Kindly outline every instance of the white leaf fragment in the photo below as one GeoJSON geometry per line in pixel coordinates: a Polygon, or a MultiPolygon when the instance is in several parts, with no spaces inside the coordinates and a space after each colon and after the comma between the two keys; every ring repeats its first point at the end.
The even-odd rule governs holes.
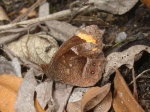
{"type": "Polygon", "coordinates": [[[135,60],[142,51],[148,51],[146,52],[150,53],[150,47],[143,45],[137,45],[133,46],[129,48],[128,49],[121,52],[114,52],[107,56],[106,61],[107,59],[107,63],[105,68],[105,72],[103,76],[105,77],[103,78],[109,77],[111,73],[112,74],[114,71],[113,72],[112,67],[118,68],[123,65],[126,65],[129,69],[133,68],[133,65],[135,60]]]}

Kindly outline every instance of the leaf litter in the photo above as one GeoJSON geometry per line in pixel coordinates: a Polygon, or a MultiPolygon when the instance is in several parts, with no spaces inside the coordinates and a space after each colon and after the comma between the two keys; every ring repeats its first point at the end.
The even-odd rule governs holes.
{"type": "MultiPolygon", "coordinates": [[[[143,110],[134,98],[129,89],[126,83],[119,72],[116,69],[116,75],[114,79],[114,88],[111,86],[113,83],[108,83],[110,76],[114,72],[112,67],[119,68],[123,65],[125,65],[132,70],[135,61],[137,61],[141,56],[143,51],[150,53],[149,47],[145,45],[135,45],[121,52],[113,52],[107,56],[107,64],[105,68],[105,72],[103,76],[102,82],[108,82],[106,84],[100,87],[99,81],[97,84],[87,88],[74,87],[69,85],[58,83],[48,79],[44,77],[43,71],[37,71],[37,68],[40,68],[42,63],[43,64],[49,63],[54,54],[58,50],[58,46],[57,42],[63,42],[67,41],[70,37],[74,35],[79,28],[70,24],[70,23],[53,20],[54,21],[46,21],[42,23],[39,22],[40,26],[36,25],[31,29],[31,27],[23,28],[19,28],[11,29],[3,31],[2,29],[0,32],[1,38],[0,44],[3,45],[7,44],[8,49],[15,54],[16,58],[11,58],[13,62],[5,60],[0,60],[0,71],[1,75],[0,82],[0,90],[0,111],[8,111],[24,112],[28,111],[37,112],[51,112],[55,111],[60,112],[84,112],[88,111],[97,112],[108,112],[112,105],[115,111],[122,111],[124,110],[130,112],[143,112],[143,110]],[[24,65],[28,65],[29,61],[34,62],[37,67],[30,65],[26,70],[22,72],[21,70],[24,65]],[[46,33],[43,34],[35,29],[39,28],[46,33]],[[27,73],[23,79],[16,76],[23,76],[24,73],[27,73]],[[9,108],[5,108],[5,104],[10,105],[9,108]],[[32,31],[39,32],[32,35],[32,31]],[[43,27],[42,25],[46,25],[43,27]]],[[[121,2],[117,0],[103,1],[102,2],[91,0],[86,3],[93,3],[94,8],[106,11],[111,13],[120,15],[126,13],[139,1],[136,0],[132,1],[128,1],[121,2]]],[[[141,0],[145,3],[148,2],[145,0],[141,0]]],[[[146,3],[147,7],[150,6],[146,3]]]]}

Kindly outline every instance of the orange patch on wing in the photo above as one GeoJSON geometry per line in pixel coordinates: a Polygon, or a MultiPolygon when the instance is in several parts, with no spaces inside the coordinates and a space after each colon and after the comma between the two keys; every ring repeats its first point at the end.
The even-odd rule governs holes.
{"type": "Polygon", "coordinates": [[[87,42],[93,42],[91,43],[96,44],[96,40],[92,35],[85,33],[81,32],[77,34],[78,37],[86,41],[87,42]]]}
{"type": "Polygon", "coordinates": [[[93,48],[92,51],[96,51],[97,49],[98,48],[93,48]]]}

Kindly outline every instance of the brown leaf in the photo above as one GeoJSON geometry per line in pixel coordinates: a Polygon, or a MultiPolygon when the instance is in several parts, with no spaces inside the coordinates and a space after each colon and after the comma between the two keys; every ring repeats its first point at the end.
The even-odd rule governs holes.
{"type": "MultiPolygon", "coordinates": [[[[5,74],[1,74],[3,75],[0,75],[0,112],[16,112],[14,107],[15,105],[16,100],[19,87],[21,82],[22,82],[22,78],[18,77],[14,75],[5,74]]],[[[37,100],[36,99],[35,106],[37,111],[40,112],[45,112],[41,107],[37,100]]],[[[27,108],[26,106],[25,108],[27,108]]]]}
{"type": "Polygon", "coordinates": [[[150,9],[150,0],[141,0],[146,6],[150,9]]]}
{"type": "Polygon", "coordinates": [[[7,15],[3,8],[0,6],[0,13],[1,17],[0,15],[0,21],[1,21],[5,20],[10,21],[10,20],[7,15]]]}
{"type": "Polygon", "coordinates": [[[144,112],[144,111],[141,107],[136,101],[130,91],[126,83],[118,70],[116,70],[116,75],[114,81],[114,94],[113,107],[116,112],[144,112]]]}
{"type": "MultiPolygon", "coordinates": [[[[35,17],[36,15],[36,11],[34,10],[32,11],[30,11],[30,14],[29,12],[27,16],[30,17],[35,17]]],[[[24,13],[29,9],[27,8],[23,8],[20,12],[19,10],[20,15],[24,13]]]]}
{"type": "Polygon", "coordinates": [[[106,96],[109,92],[110,90],[110,85],[112,84],[109,83],[104,86],[102,87],[93,87],[88,90],[83,96],[81,100],[81,110],[82,112],[87,111],[98,105],[106,96]]]}
{"type": "Polygon", "coordinates": [[[22,80],[23,79],[16,76],[7,74],[2,74],[4,75],[0,75],[0,111],[3,112],[15,112],[14,106],[14,102],[15,103],[18,90],[20,84],[22,80]]]}
{"type": "Polygon", "coordinates": [[[77,102],[72,102],[68,103],[66,111],[69,112],[81,112],[81,101],[75,101],[77,102]]]}
{"type": "Polygon", "coordinates": [[[105,100],[101,100],[103,101],[99,103],[93,110],[93,112],[108,112],[109,108],[110,109],[112,102],[112,94],[110,90],[109,92],[105,98],[103,99],[105,100]]]}

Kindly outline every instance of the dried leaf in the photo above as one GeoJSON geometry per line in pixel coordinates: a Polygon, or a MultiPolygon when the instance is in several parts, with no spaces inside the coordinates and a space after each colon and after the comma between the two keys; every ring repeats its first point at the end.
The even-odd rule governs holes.
{"type": "Polygon", "coordinates": [[[150,9],[150,0],[141,0],[146,6],[150,9]]]}
{"type": "Polygon", "coordinates": [[[50,31],[49,33],[55,38],[60,41],[64,42],[70,38],[72,36],[73,36],[78,29],[77,27],[73,26],[70,24],[65,22],[61,22],[54,20],[50,21],[46,21],[45,23],[48,27],[50,31]]]}
{"type": "Polygon", "coordinates": [[[87,111],[93,108],[101,102],[106,96],[108,94],[110,90],[110,83],[106,84],[105,86],[101,87],[93,87],[88,90],[83,96],[81,100],[81,110],[82,112],[87,111]]]}
{"type": "Polygon", "coordinates": [[[19,57],[23,58],[27,59],[26,58],[36,63],[41,64],[49,63],[52,57],[57,50],[58,48],[57,42],[50,36],[46,35],[39,34],[35,35],[26,35],[24,36],[20,39],[13,42],[9,44],[8,43],[8,48],[15,54],[19,57]]]}
{"type": "Polygon", "coordinates": [[[20,77],[22,77],[21,70],[21,66],[17,58],[13,58],[12,63],[11,63],[14,68],[15,71],[17,76],[20,77]]]}
{"type": "Polygon", "coordinates": [[[0,13],[1,17],[0,15],[0,21],[1,21],[5,20],[10,21],[10,20],[7,15],[3,8],[0,6],[0,13]]]}
{"type": "Polygon", "coordinates": [[[46,82],[40,83],[36,88],[37,96],[38,97],[36,97],[39,103],[43,109],[47,106],[48,106],[48,110],[51,112],[53,110],[54,106],[54,102],[52,98],[52,86],[53,82],[52,81],[48,81],[46,82]]]}
{"type": "Polygon", "coordinates": [[[78,87],[74,89],[69,99],[66,109],[67,112],[80,112],[81,110],[81,101],[83,94],[90,88],[80,88],[78,87]]]}
{"type": "Polygon", "coordinates": [[[134,7],[134,5],[139,1],[137,0],[88,0],[88,3],[93,3],[95,7],[101,10],[107,11],[113,14],[116,14],[121,15],[127,12],[133,7],[134,7]]]}
{"type": "Polygon", "coordinates": [[[68,112],[81,112],[81,101],[75,101],[77,102],[72,102],[68,103],[66,110],[68,112]]]}
{"type": "Polygon", "coordinates": [[[42,4],[39,6],[39,12],[38,16],[41,17],[48,16],[50,13],[49,7],[50,9],[50,7],[48,2],[46,2],[42,4]]]}
{"type": "MultiPolygon", "coordinates": [[[[23,34],[26,34],[27,29],[25,28],[15,28],[11,29],[5,30],[0,31],[0,38],[1,42],[0,40],[0,45],[5,44],[11,42],[19,37],[23,34]]],[[[32,30],[33,30],[33,29],[32,28],[32,30]]]]}
{"type": "Polygon", "coordinates": [[[71,102],[75,102],[81,100],[83,95],[89,88],[80,88],[78,87],[74,89],[70,97],[68,102],[71,103],[71,102]]]}
{"type": "Polygon", "coordinates": [[[34,112],[39,111],[39,112],[43,112],[45,111],[41,108],[39,104],[37,104],[38,102],[36,100],[36,104],[34,101],[34,95],[35,87],[37,84],[36,80],[35,79],[33,73],[34,75],[33,69],[30,69],[27,73],[22,82],[19,89],[18,94],[15,105],[15,111],[18,112],[31,112],[29,111],[34,112]],[[34,106],[35,104],[37,105],[35,106],[39,106],[39,107],[34,108],[36,107],[34,106]],[[40,111],[41,109],[43,111],[40,111]],[[37,110],[38,109],[40,110],[37,110]]]}
{"type": "Polygon", "coordinates": [[[103,101],[99,103],[93,110],[93,112],[108,112],[109,108],[110,109],[112,102],[112,94],[110,90],[109,92],[105,98],[103,99],[105,100],[101,100],[103,101]]]}
{"type": "Polygon", "coordinates": [[[114,81],[114,94],[113,107],[116,112],[144,112],[144,111],[141,107],[136,101],[130,91],[126,83],[118,70],[116,70],[116,75],[114,81]]]}
{"type": "Polygon", "coordinates": [[[11,62],[7,61],[7,59],[3,58],[5,57],[0,56],[0,74],[11,74],[15,75],[16,73],[13,66],[12,67],[11,62]]]}
{"type": "Polygon", "coordinates": [[[107,56],[106,61],[107,59],[107,65],[106,63],[105,71],[104,76],[103,74],[104,80],[102,81],[108,80],[111,73],[112,74],[114,71],[111,67],[119,68],[120,66],[125,65],[129,68],[132,69],[133,67],[133,66],[135,60],[142,51],[148,51],[146,52],[150,53],[150,47],[143,45],[137,45],[133,46],[129,48],[128,49],[121,52],[114,52],[107,56]]]}
{"type": "Polygon", "coordinates": [[[55,109],[56,112],[63,112],[68,100],[73,87],[73,86],[68,85],[60,83],[55,83],[54,97],[53,95],[53,97],[56,102],[55,109]]]}
{"type": "MultiPolygon", "coordinates": [[[[110,109],[112,101],[112,95],[110,91],[109,92],[103,100],[98,104],[93,108],[95,109],[92,109],[92,112],[108,112],[109,108],[110,109]]],[[[82,103],[81,105],[81,100],[74,102],[69,102],[66,109],[67,112],[81,112],[81,107],[82,103]]]]}
{"type": "MultiPolygon", "coordinates": [[[[26,16],[31,17],[35,17],[36,15],[36,11],[34,10],[32,11],[26,16]]],[[[29,8],[24,8],[19,12],[21,14],[25,13],[28,9],[29,8]]]]}
{"type": "Polygon", "coordinates": [[[0,112],[15,112],[14,106],[14,102],[15,103],[18,90],[20,84],[22,80],[23,79],[16,76],[7,74],[2,74],[4,75],[0,75],[0,112]]]}

